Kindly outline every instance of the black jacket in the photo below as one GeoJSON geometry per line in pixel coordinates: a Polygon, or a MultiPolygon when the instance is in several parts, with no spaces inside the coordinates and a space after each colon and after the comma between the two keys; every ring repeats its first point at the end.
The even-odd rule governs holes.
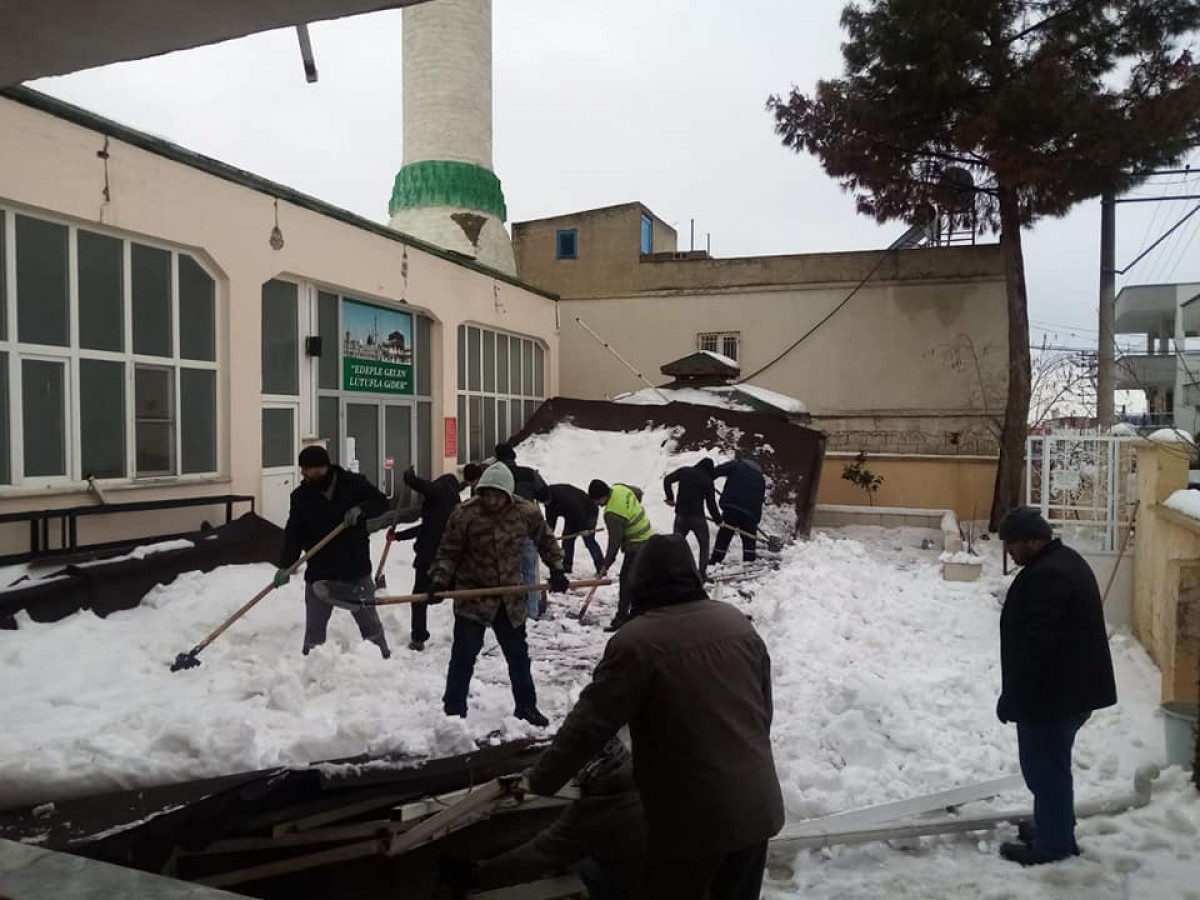
{"type": "Polygon", "coordinates": [[[518,465],[514,462],[504,462],[513,474],[514,482],[514,493],[523,499],[541,502],[546,502],[548,495],[548,487],[536,468],[518,465]]]}
{"type": "Polygon", "coordinates": [[[548,486],[545,516],[549,527],[553,531],[559,518],[564,520],[563,534],[573,534],[583,531],[595,529],[598,521],[599,508],[583,490],[570,484],[556,484],[548,486]]]}
{"type": "Polygon", "coordinates": [[[742,459],[727,462],[717,467],[714,473],[714,479],[724,477],[726,481],[720,502],[721,508],[731,508],[747,514],[757,521],[761,518],[766,487],[765,480],[761,467],[752,460],[742,459]]]}
{"type": "Polygon", "coordinates": [[[1000,620],[1002,691],[996,710],[1002,721],[1042,720],[1079,714],[1114,705],[1117,701],[1115,681],[1098,585],[1088,563],[1075,551],[1055,539],[1018,574],[1009,589],[1000,620]]]}
{"type": "Polygon", "coordinates": [[[705,515],[705,506],[709,517],[717,521],[721,520],[716,501],[713,479],[713,475],[701,465],[679,468],[667,476],[663,482],[664,490],[668,501],[675,500],[675,513],[679,516],[697,517],[705,515]],[[678,483],[678,500],[673,495],[672,486],[678,483]]]}
{"type": "Polygon", "coordinates": [[[422,497],[420,512],[420,525],[395,533],[398,540],[415,539],[413,568],[426,573],[432,564],[447,521],[460,500],[461,484],[455,475],[446,474],[433,481],[422,479],[410,470],[406,470],[403,476],[404,483],[422,497]]]}
{"type": "Polygon", "coordinates": [[[305,550],[313,546],[338,525],[352,506],[361,506],[365,514],[356,527],[341,534],[306,563],[305,580],[309,583],[322,580],[353,581],[371,573],[370,550],[366,520],[382,515],[389,509],[386,497],[364,477],[333,465],[325,486],[316,486],[303,483],[292,492],[283,548],[279,563],[280,568],[286,568],[296,561],[305,550]]]}

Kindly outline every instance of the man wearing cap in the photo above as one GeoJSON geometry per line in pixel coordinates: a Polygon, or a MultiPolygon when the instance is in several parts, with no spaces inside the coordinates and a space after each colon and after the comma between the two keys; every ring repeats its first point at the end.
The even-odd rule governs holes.
{"type": "Polygon", "coordinates": [[[384,514],[388,508],[387,498],[364,477],[332,464],[324,447],[314,445],[303,448],[298,459],[303,481],[292,493],[279,566],[273,584],[278,589],[290,579],[288,569],[303,552],[317,543],[340,523],[347,528],[307,562],[305,572],[305,596],[306,624],[302,651],[305,655],[326,641],[327,625],[335,605],[342,605],[352,612],[362,638],[377,644],[385,660],[390,654],[383,628],[375,608],[367,520],[384,514]],[[345,604],[342,597],[353,597],[353,603],[345,604]]]}
{"type": "Polygon", "coordinates": [[[1071,757],[1075,736],[1094,710],[1115,705],[1117,696],[1100,592],[1090,566],[1078,553],[1054,538],[1051,527],[1036,509],[1025,507],[1010,511],[998,529],[1005,550],[1021,568],[1008,590],[1000,621],[1002,691],[996,707],[1001,723],[1016,722],[1021,771],[1034,800],[1033,824],[1019,829],[1020,842],[1001,844],[1000,855],[1025,866],[1054,862],[1080,853],[1074,837],[1074,805],[1071,757]]]}
{"type": "MultiPolygon", "coordinates": [[[[448,590],[521,585],[521,546],[526,539],[533,542],[550,571],[550,591],[565,592],[569,586],[563,567],[561,551],[536,504],[514,496],[514,480],[510,469],[500,462],[487,468],[478,482],[476,495],[456,508],[446,524],[430,574],[432,583],[429,601],[448,590]]],[[[543,728],[549,722],[537,708],[536,692],[532,678],[525,631],[527,608],[523,593],[454,600],[455,626],[443,705],[446,715],[466,717],[470,681],[486,630],[490,625],[505,656],[515,703],[515,716],[543,728]]]]}
{"type": "Polygon", "coordinates": [[[642,503],[643,492],[640,488],[618,483],[611,486],[597,478],[589,483],[588,495],[596,505],[604,510],[604,521],[608,536],[607,550],[603,565],[596,577],[602,577],[613,564],[619,551],[624,554],[619,577],[619,591],[618,610],[606,631],[612,632],[620,628],[631,616],[630,576],[641,547],[654,533],[642,503]]]}
{"type": "Polygon", "coordinates": [[[784,823],[783,803],[769,736],[773,712],[770,659],[766,646],[741,610],[707,598],[688,543],[678,535],[659,535],[646,540],[632,574],[633,602],[639,613],[610,640],[588,686],[526,778],[532,791],[540,795],[553,794],[626,723],[631,734],[634,774],[644,812],[647,858],[637,897],[647,900],[759,900],[769,840],[784,823]]]}

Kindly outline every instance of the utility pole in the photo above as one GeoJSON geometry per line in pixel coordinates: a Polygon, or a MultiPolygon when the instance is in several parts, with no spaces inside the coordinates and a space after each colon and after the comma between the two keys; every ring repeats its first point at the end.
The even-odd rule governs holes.
{"type": "Polygon", "coordinates": [[[1103,194],[1101,200],[1099,321],[1099,339],[1097,365],[1097,423],[1102,432],[1112,426],[1114,419],[1115,321],[1116,251],[1116,194],[1109,191],[1103,194]]]}

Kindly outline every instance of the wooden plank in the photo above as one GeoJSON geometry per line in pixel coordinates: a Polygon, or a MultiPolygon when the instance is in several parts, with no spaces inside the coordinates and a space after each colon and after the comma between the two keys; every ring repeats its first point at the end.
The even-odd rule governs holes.
{"type": "Polygon", "coordinates": [[[804,821],[786,830],[784,836],[789,838],[823,834],[831,832],[862,829],[912,816],[916,816],[951,809],[965,803],[990,799],[1004,792],[1025,786],[1022,777],[1014,775],[981,783],[968,785],[910,799],[882,804],[804,821]]]}
{"type": "Polygon", "coordinates": [[[445,809],[404,833],[393,836],[387,849],[387,855],[392,856],[399,855],[438,838],[449,832],[454,823],[475,813],[482,808],[489,806],[498,799],[509,794],[509,789],[496,778],[478,787],[450,807],[445,809]]]}
{"type": "Polygon", "coordinates": [[[559,900],[559,898],[574,897],[583,892],[585,888],[579,878],[573,875],[569,875],[508,887],[470,894],[472,900],[559,900]]]}
{"type": "Polygon", "coordinates": [[[300,857],[294,857],[274,862],[211,875],[203,878],[195,879],[196,883],[217,887],[246,883],[312,868],[375,855],[383,852],[385,845],[380,839],[366,842],[352,844],[300,857]]]}
{"type": "MultiPolygon", "coordinates": [[[[469,794],[472,789],[463,789],[413,802],[394,808],[399,814],[399,821],[408,822],[438,813],[469,794]]],[[[569,802],[578,799],[580,795],[578,788],[568,786],[559,791],[551,798],[540,798],[546,800],[557,799],[564,802],[569,802]]],[[[534,808],[522,803],[522,808],[534,808]]]]}

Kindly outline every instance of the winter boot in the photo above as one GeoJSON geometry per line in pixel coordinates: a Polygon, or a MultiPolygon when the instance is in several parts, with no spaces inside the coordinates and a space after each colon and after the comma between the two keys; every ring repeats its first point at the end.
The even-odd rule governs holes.
{"type": "MultiPolygon", "coordinates": [[[[1031,847],[1035,844],[1036,836],[1036,828],[1032,821],[1027,820],[1018,823],[1018,840],[1025,845],[1031,847]]],[[[1072,854],[1076,856],[1082,855],[1077,842],[1073,844],[1072,854]]]]}
{"type": "Polygon", "coordinates": [[[408,645],[408,649],[418,652],[424,651],[425,646],[425,642],[420,640],[412,639],[408,645]]]}
{"type": "Polygon", "coordinates": [[[611,621],[608,626],[604,627],[604,632],[609,633],[618,631],[628,620],[626,617],[622,617],[618,613],[611,621]]]}
{"type": "MultiPolygon", "coordinates": [[[[1003,859],[1014,862],[1026,867],[1052,863],[1068,858],[1067,856],[1050,856],[1031,845],[1019,842],[1004,842],[999,849],[999,854],[1003,859]]],[[[1079,855],[1078,847],[1070,855],[1079,855]]]]}
{"type": "Polygon", "coordinates": [[[549,720],[534,706],[518,707],[514,712],[514,716],[519,719],[523,720],[534,726],[543,728],[549,726],[549,720]]]}

